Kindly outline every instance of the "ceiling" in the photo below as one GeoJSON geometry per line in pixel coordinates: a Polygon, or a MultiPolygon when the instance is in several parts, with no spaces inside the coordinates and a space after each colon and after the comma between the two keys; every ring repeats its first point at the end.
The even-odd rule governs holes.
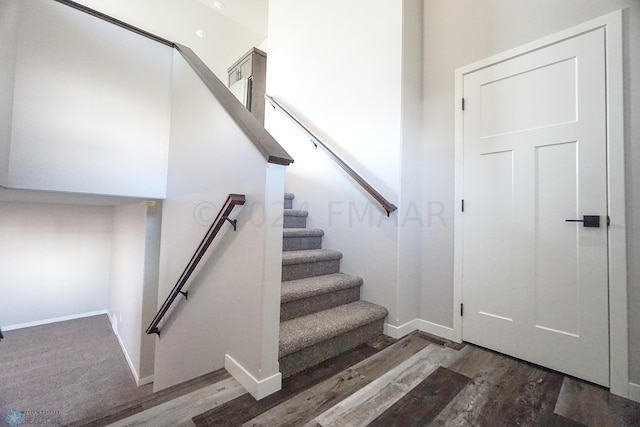
{"type": "Polygon", "coordinates": [[[267,34],[268,9],[268,0],[197,0],[199,1],[217,12],[259,34],[267,34]],[[214,1],[224,4],[224,9],[220,9],[214,5],[214,1]]]}

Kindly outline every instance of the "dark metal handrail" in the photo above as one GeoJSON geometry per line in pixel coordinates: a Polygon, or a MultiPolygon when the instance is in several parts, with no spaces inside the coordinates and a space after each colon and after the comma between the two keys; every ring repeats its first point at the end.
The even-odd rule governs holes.
{"type": "Polygon", "coordinates": [[[183,295],[186,299],[188,296],[188,291],[183,291],[183,288],[200,261],[215,238],[224,223],[229,221],[236,230],[237,220],[232,220],[228,217],[236,205],[245,205],[245,196],[238,194],[229,194],[228,198],[210,227],[169,295],[164,302],[146,331],[147,334],[155,334],[160,335],[160,330],[158,326],[175,300],[179,295],[183,295]]]}
{"type": "Polygon", "coordinates": [[[265,94],[265,97],[271,104],[274,108],[279,110],[300,128],[304,132],[309,136],[316,147],[321,146],[336,163],[379,203],[386,212],[388,216],[398,208],[389,201],[379,192],[374,188],[362,177],[355,171],[341,158],[332,150],[318,137],[287,109],[271,96],[265,94]]]}

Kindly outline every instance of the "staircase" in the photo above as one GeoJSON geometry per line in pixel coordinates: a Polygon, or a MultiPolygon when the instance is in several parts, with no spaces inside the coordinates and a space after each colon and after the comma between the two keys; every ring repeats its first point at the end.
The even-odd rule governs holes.
{"type": "Polygon", "coordinates": [[[281,303],[279,355],[280,371],[285,378],[351,349],[383,333],[383,322],[388,313],[384,307],[360,300],[360,288],[363,283],[362,278],[340,273],[340,261],[343,255],[338,251],[322,248],[323,230],[306,228],[307,211],[293,209],[294,195],[286,192],[284,202],[284,218],[281,303]]]}

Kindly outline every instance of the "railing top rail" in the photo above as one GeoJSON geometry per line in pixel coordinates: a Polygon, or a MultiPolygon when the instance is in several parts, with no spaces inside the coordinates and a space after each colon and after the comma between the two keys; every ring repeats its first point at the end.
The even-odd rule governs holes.
{"type": "Polygon", "coordinates": [[[339,156],[306,126],[292,113],[272,96],[266,94],[265,97],[275,109],[277,109],[287,117],[305,133],[309,136],[316,146],[321,146],[336,163],[364,189],[374,199],[378,202],[387,213],[388,216],[398,208],[389,201],[354,170],[339,156]]]}
{"type": "Polygon", "coordinates": [[[292,163],[293,159],[284,149],[266,130],[244,106],[238,100],[222,82],[190,48],[179,44],[174,44],[177,50],[198,75],[210,91],[220,102],[230,115],[235,122],[269,162],[275,164],[288,165],[292,163]]]}
{"type": "Polygon", "coordinates": [[[190,65],[238,126],[265,158],[270,163],[285,165],[291,164],[293,160],[283,147],[275,140],[253,116],[233,95],[225,85],[193,51],[187,47],[163,38],[71,0],[54,0],[60,3],[150,39],[175,49],[182,55],[186,62],[190,65]]]}

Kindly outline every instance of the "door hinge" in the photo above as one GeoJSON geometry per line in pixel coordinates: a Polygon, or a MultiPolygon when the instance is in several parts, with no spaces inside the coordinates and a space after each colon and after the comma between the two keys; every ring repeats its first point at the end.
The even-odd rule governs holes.
{"type": "Polygon", "coordinates": [[[461,100],[461,108],[464,112],[465,108],[465,100],[463,97],[461,100]]]}
{"type": "Polygon", "coordinates": [[[464,312],[464,306],[461,302],[460,307],[460,316],[463,316],[464,312]]]}
{"type": "Polygon", "coordinates": [[[465,208],[464,200],[463,198],[461,201],[461,212],[464,212],[464,206],[465,208]]]}
{"type": "Polygon", "coordinates": [[[611,221],[610,216],[607,216],[607,227],[610,227],[611,223],[611,221]]]}

